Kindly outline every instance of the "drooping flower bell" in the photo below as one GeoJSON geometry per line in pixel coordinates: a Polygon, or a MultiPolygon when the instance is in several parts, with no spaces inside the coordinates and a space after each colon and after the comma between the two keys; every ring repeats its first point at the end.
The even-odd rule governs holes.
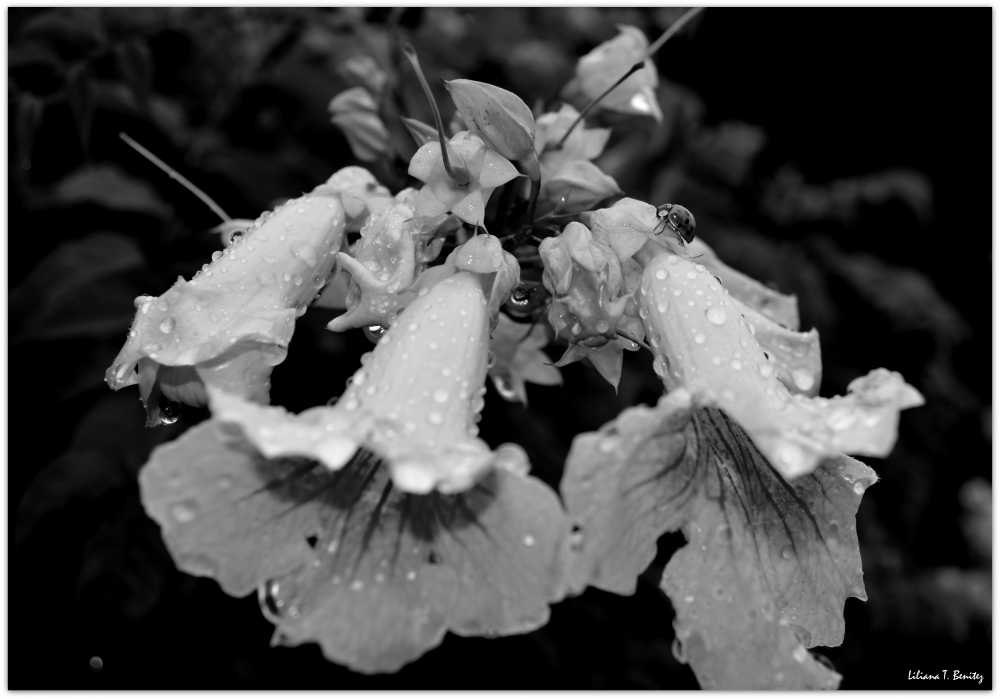
{"type": "Polygon", "coordinates": [[[469,183],[461,187],[448,175],[443,164],[440,144],[436,142],[427,143],[419,148],[411,160],[408,173],[425,183],[417,195],[416,204],[416,213],[421,216],[431,217],[450,212],[471,225],[483,225],[486,204],[495,188],[508,182],[518,176],[518,172],[507,159],[490,149],[479,135],[465,131],[455,135],[448,144],[449,158],[453,166],[464,169],[468,173],[469,183]]]}
{"type": "Polygon", "coordinates": [[[563,89],[562,97],[567,101],[584,105],[597,98],[637,62],[644,59],[644,67],[626,79],[623,83],[613,90],[598,104],[596,108],[620,113],[654,117],[658,121],[662,121],[662,113],[657,100],[655,91],[658,84],[658,73],[651,59],[643,57],[650,44],[641,30],[633,26],[619,25],[619,35],[603,43],[578,60],[574,79],[563,89]]]}
{"type": "Polygon", "coordinates": [[[616,388],[621,374],[623,348],[636,350],[643,336],[643,325],[638,317],[628,315],[627,311],[638,313],[631,295],[638,281],[639,268],[635,262],[627,259],[623,265],[612,248],[581,223],[571,222],[557,237],[545,239],[538,248],[545,267],[543,283],[553,297],[548,316],[556,335],[567,340],[571,344],[556,366],[562,366],[587,356],[601,374],[616,388]]]}
{"type": "Polygon", "coordinates": [[[247,232],[218,253],[189,282],[181,278],[161,297],[141,296],[135,300],[137,312],[126,343],[105,376],[109,386],[115,390],[138,383],[149,427],[176,420],[176,416],[160,414],[159,397],[197,407],[206,403],[205,385],[215,386],[247,399],[265,404],[269,402],[269,378],[274,366],[284,361],[297,317],[303,314],[334,268],[335,254],[342,246],[345,226],[344,209],[338,197],[309,194],[262,215],[247,232]]]}
{"type": "MultiPolygon", "coordinates": [[[[895,373],[881,368],[849,384],[849,395],[830,398],[810,398],[818,384],[818,339],[814,333],[794,333],[766,320],[762,313],[745,318],[749,305],[732,298],[717,276],[700,263],[685,256],[683,252],[653,238],[655,227],[650,227],[645,241],[632,229],[611,230],[609,236],[621,235],[616,246],[620,254],[632,252],[643,268],[638,300],[650,343],[658,355],[654,367],[669,391],[683,386],[703,404],[721,407],[745,429],[779,472],[788,479],[811,472],[822,458],[840,453],[884,456],[894,444],[899,410],[923,404],[920,394],[895,373]],[[756,325],[766,326],[765,333],[758,333],[756,325]]],[[[625,205],[639,212],[641,203],[632,202],[625,205]]]]}
{"type": "Polygon", "coordinates": [[[525,473],[528,461],[517,445],[504,445],[495,452],[477,437],[476,417],[483,407],[490,331],[499,308],[518,279],[518,266],[514,257],[502,250],[496,238],[480,235],[454,251],[444,265],[429,269],[413,286],[415,297],[380,339],[335,406],[313,408],[295,417],[280,408],[265,408],[221,392],[212,392],[211,410],[219,421],[240,425],[246,437],[267,458],[293,454],[316,459],[333,471],[344,467],[359,448],[366,448],[386,461],[395,487],[408,493],[452,493],[466,491],[494,466],[525,473]]]}

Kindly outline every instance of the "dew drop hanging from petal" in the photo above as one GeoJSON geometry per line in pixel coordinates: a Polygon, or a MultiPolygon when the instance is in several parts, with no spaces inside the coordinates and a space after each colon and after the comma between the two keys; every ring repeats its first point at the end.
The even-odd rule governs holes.
{"type": "Polygon", "coordinates": [[[378,325],[366,326],[363,331],[366,337],[373,343],[377,342],[383,336],[386,331],[385,327],[378,325]]]}
{"type": "Polygon", "coordinates": [[[178,402],[170,400],[163,395],[161,395],[158,401],[159,419],[161,425],[171,425],[177,422],[180,418],[182,405],[178,402]]]}

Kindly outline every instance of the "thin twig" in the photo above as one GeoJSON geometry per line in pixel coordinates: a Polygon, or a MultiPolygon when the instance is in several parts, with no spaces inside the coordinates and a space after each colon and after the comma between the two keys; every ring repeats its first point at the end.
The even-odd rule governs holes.
{"type": "Polygon", "coordinates": [[[418,56],[412,45],[407,42],[402,45],[402,52],[410,63],[424,91],[433,113],[438,134],[442,156],[442,164],[449,177],[460,187],[468,186],[469,180],[467,173],[461,168],[453,168],[448,154],[447,143],[442,119],[435,99],[421,68],[418,56]]]}
{"type": "Polygon", "coordinates": [[[644,61],[640,61],[632,65],[629,70],[587,105],[583,109],[555,146],[547,150],[560,150],[570,134],[574,129],[594,107],[612,91],[634,73],[644,67],[644,61]]]}
{"type": "Polygon", "coordinates": [[[689,10],[676,21],[666,30],[661,35],[647,50],[644,55],[644,58],[648,58],[657,52],[665,43],[669,39],[680,31],[686,23],[703,10],[705,8],[697,7],[689,10]]]}
{"type": "Polygon", "coordinates": [[[218,216],[225,222],[232,220],[230,216],[204,192],[144,147],[123,132],[119,132],[119,137],[134,149],[162,170],[171,178],[177,181],[196,196],[204,203],[218,216]]]}

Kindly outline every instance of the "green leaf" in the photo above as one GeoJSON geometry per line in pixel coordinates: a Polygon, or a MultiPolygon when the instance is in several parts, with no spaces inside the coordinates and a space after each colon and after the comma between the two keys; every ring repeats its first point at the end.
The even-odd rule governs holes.
{"type": "Polygon", "coordinates": [[[112,281],[108,278],[145,267],[144,257],[134,241],[122,235],[108,232],[96,232],[77,240],[64,243],[42,260],[21,284],[11,292],[9,304],[12,335],[16,340],[41,339],[87,335],[120,334],[134,311],[132,304],[136,291],[124,279],[112,281]]]}
{"type": "Polygon", "coordinates": [[[89,137],[96,103],[86,66],[83,62],[71,66],[67,73],[66,81],[67,98],[74,116],[81,144],[85,155],[89,150],[89,137]]]}
{"type": "Polygon", "coordinates": [[[21,27],[21,37],[39,39],[65,48],[68,53],[80,53],[95,50],[107,41],[101,24],[99,8],[65,7],[51,10],[31,18],[21,27]]]}
{"type": "Polygon", "coordinates": [[[530,109],[517,95],[496,86],[471,80],[458,79],[444,82],[466,124],[486,142],[490,148],[509,160],[525,160],[534,157],[535,124],[530,109]]]}
{"type": "Polygon", "coordinates": [[[362,672],[393,672],[440,643],[446,631],[466,636],[523,633],[547,623],[550,604],[563,596],[562,565],[567,527],[557,496],[537,479],[499,469],[463,495],[409,495],[392,488],[387,468],[362,454],[340,471],[331,472],[314,462],[298,459],[266,460],[240,438],[229,437],[220,424],[212,420],[195,427],[178,440],[156,451],[140,477],[143,501],[150,516],[158,522],[178,568],[192,574],[214,577],[227,593],[239,597],[258,590],[264,614],[277,626],[275,642],[290,645],[317,641],[328,658],[362,672]]]}
{"type": "Polygon", "coordinates": [[[113,165],[107,164],[85,166],[75,171],[57,183],[54,190],[42,203],[66,206],[88,203],[96,204],[109,209],[150,215],[159,218],[167,218],[171,213],[171,207],[161,199],[154,189],[142,180],[132,177],[113,165]]]}
{"type": "Polygon", "coordinates": [[[143,430],[143,416],[135,408],[135,396],[121,394],[104,396],[82,419],[67,450],[37,473],[18,504],[15,535],[18,544],[23,541],[43,517],[76,501],[96,499],[111,490],[131,482],[154,446],[174,436],[181,426],[159,430],[143,430]]]}
{"type": "Polygon", "coordinates": [[[168,569],[169,563],[155,525],[146,518],[133,491],[126,506],[114,517],[106,521],[86,543],[83,552],[83,564],[75,584],[83,603],[94,612],[111,611],[131,621],[141,619],[153,609],[161,597],[165,582],[164,571],[168,569]]]}
{"type": "Polygon", "coordinates": [[[596,433],[581,435],[574,440],[561,488],[575,532],[567,576],[570,589],[581,590],[588,584],[621,594],[633,594],[637,575],[653,560],[659,535],[681,529],[689,543],[674,555],[663,574],[662,587],[672,599],[677,615],[675,625],[681,651],[705,689],[803,689],[835,686],[840,678],[813,659],[804,647],[841,644],[844,631],[843,606],[847,596],[866,599],[854,519],[863,489],[877,478],[870,468],[845,456],[825,460],[813,473],[787,483],[767,462],[742,430],[719,409],[693,411],[690,394],[680,389],[662,398],[657,408],[631,408],[596,433]]]}
{"type": "Polygon", "coordinates": [[[16,133],[17,160],[19,164],[26,160],[30,160],[32,154],[34,138],[37,130],[41,123],[45,105],[44,100],[30,93],[25,92],[20,95],[17,102],[16,133]]]}
{"type": "Polygon", "coordinates": [[[151,90],[153,66],[151,52],[144,40],[129,40],[117,46],[116,51],[119,67],[127,82],[138,98],[144,101],[149,99],[151,90]]]}

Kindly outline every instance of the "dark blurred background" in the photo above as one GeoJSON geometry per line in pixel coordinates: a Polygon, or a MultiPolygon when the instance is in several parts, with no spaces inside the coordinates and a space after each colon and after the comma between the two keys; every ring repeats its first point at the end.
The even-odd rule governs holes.
{"type": "MultiPolygon", "coordinates": [[[[683,13],[678,8],[287,9],[9,8],[8,12],[9,546],[8,686],[13,689],[307,688],[610,689],[696,688],[693,674],[671,654],[673,612],[657,583],[669,555],[684,540],[668,534],[633,598],[593,590],[553,606],[551,624],[530,634],[493,640],[453,638],[393,676],[359,676],[324,660],[316,645],[269,649],[271,629],[254,598],[232,599],[211,580],[179,574],[139,501],[136,475],[151,450],[207,416],[190,408],[176,425],[146,431],[136,388],[111,393],[102,378],[124,340],[137,294],[162,294],[180,274],[188,277],[221,246],[211,211],[118,139],[123,130],[198,185],[234,217],[247,218],[314,187],[346,164],[363,164],[395,190],[406,185],[405,162],[416,147],[394,119],[385,157],[364,164],[326,113],[330,98],[361,80],[343,64],[356,55],[371,55],[389,75],[384,110],[431,121],[418,86],[393,47],[401,37],[414,42],[429,79],[465,77],[510,88],[530,105],[554,109],[579,56],[615,35],[615,24],[638,25],[652,40],[683,13]]],[[[635,199],[685,204],[698,218],[698,233],[731,265],[799,298],[803,327],[820,329],[824,359],[823,396],[844,393],[850,380],[880,365],[900,372],[927,397],[927,406],[902,414],[898,446],[887,459],[865,459],[881,476],[857,515],[869,602],[847,601],[847,637],[841,648],[819,649],[844,676],[844,689],[955,689],[965,685],[906,682],[907,670],[957,669],[986,675],[978,689],[991,688],[991,412],[992,144],[991,9],[708,9],[657,54],[662,124],[599,114],[596,122],[618,127],[598,164],[635,199]]],[[[530,408],[505,402],[490,388],[480,433],[490,444],[516,440],[528,449],[535,473],[556,488],[573,435],[599,427],[628,405],[654,402],[662,389],[643,352],[628,356],[618,396],[593,370],[576,363],[564,369],[565,387],[529,387],[530,408]]],[[[337,335],[323,328],[338,311],[314,308],[299,321],[288,359],[274,371],[272,401],[297,412],[338,394],[370,344],[360,331],[337,335]]],[[[453,109],[442,86],[434,88],[446,120],[453,109]]]]}

